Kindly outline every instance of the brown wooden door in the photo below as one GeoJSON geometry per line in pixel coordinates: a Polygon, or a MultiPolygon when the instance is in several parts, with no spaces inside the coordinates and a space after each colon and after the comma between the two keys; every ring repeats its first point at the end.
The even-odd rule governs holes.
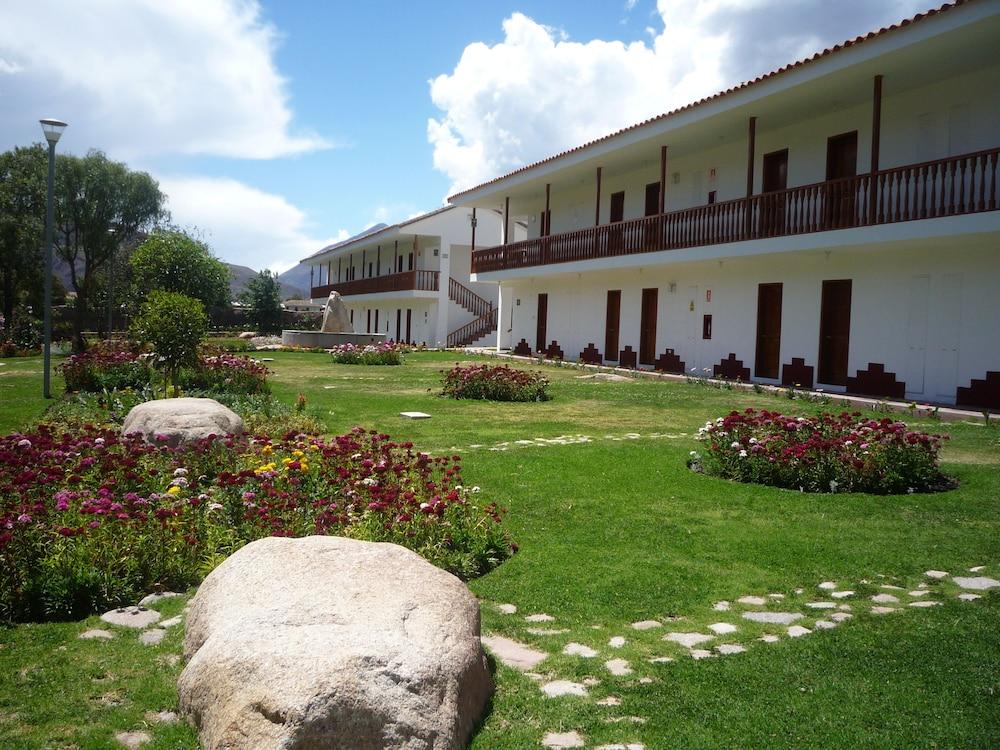
{"type": "Polygon", "coordinates": [[[547,293],[539,293],[538,298],[536,332],[536,352],[544,352],[547,348],[547,293]]]}
{"type": "Polygon", "coordinates": [[[761,220],[762,236],[779,236],[784,233],[786,224],[785,215],[785,196],[783,192],[787,187],[788,148],[763,155],[763,179],[762,192],[764,196],[761,203],[761,220]],[[770,193],[780,193],[777,195],[766,195],[770,193]]]}
{"type": "MultiPolygon", "coordinates": [[[[623,221],[624,211],[624,201],[625,195],[624,190],[611,194],[610,217],[610,223],[614,225],[623,221]]],[[[608,241],[608,249],[610,254],[620,253],[623,249],[623,236],[621,228],[612,226],[609,230],[608,241]]]]}
{"type": "Polygon", "coordinates": [[[618,361],[619,355],[619,335],[621,294],[621,290],[609,290],[607,294],[606,328],[605,343],[605,359],[612,361],[618,361]]]}
{"type": "Polygon", "coordinates": [[[640,332],[640,343],[639,360],[640,364],[654,365],[656,357],[656,333],[657,305],[658,289],[642,289],[640,332]]]}
{"type": "Polygon", "coordinates": [[[401,327],[402,309],[398,308],[397,307],[396,324],[395,340],[398,344],[400,341],[401,331],[401,327]]]}
{"type": "Polygon", "coordinates": [[[757,329],[755,364],[755,377],[775,379],[779,377],[782,296],[782,283],[765,283],[758,286],[757,329]]]}
{"type": "Polygon", "coordinates": [[[835,385],[846,385],[848,370],[848,361],[850,330],[852,280],[823,280],[822,291],[819,350],[818,363],[818,382],[835,385]]]}
{"type": "Polygon", "coordinates": [[[857,171],[857,130],[828,138],[826,173],[826,181],[833,181],[826,186],[827,195],[825,216],[828,228],[837,228],[855,225],[855,182],[846,178],[856,177],[857,171]]]}
{"type": "MultiPolygon", "coordinates": [[[[645,190],[645,198],[644,217],[650,217],[659,215],[660,182],[655,182],[646,185],[645,190]]],[[[643,233],[643,238],[644,248],[648,250],[656,250],[660,245],[660,225],[658,221],[651,220],[646,223],[643,233]]]]}

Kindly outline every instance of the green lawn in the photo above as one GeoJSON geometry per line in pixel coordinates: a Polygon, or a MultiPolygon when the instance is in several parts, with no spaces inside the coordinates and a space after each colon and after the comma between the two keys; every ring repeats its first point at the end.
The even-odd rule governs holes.
{"type": "MultiPolygon", "coordinates": [[[[599,680],[586,697],[543,698],[535,681],[498,665],[496,697],[472,748],[537,748],[544,732],[578,730],[591,748],[607,743],[643,742],[647,748],[773,747],[984,748],[1000,746],[1000,594],[960,603],[951,584],[932,584],[930,596],[944,605],[875,617],[862,603],[885,582],[913,590],[929,568],[955,573],[986,564],[985,575],[1000,576],[1000,428],[980,424],[919,422],[918,427],[951,435],[944,451],[945,469],[962,483],[948,493],[894,497],[813,495],[730,483],[689,472],[684,465],[696,431],[708,418],[751,406],[814,414],[822,405],[683,383],[637,380],[618,384],[580,380],[574,368],[547,368],[554,399],[537,405],[445,401],[438,396],[440,370],[457,361],[456,355],[421,353],[396,368],[334,366],[319,354],[273,353],[274,392],[286,404],[305,393],[309,410],[336,434],[359,424],[414,442],[421,450],[462,454],[465,480],[510,509],[506,522],[520,545],[519,554],[470,586],[483,601],[483,632],[506,635],[553,654],[537,668],[546,679],[599,680]],[[823,598],[815,585],[828,579],[855,590],[853,618],[835,629],[767,645],[755,639],[764,632],[784,633],[739,620],[739,610],[714,612],[712,603],[751,594],[783,593],[789,598],[770,607],[803,612],[803,602],[823,598]],[[717,640],[747,645],[747,653],[696,661],[660,637],[669,630],[696,631],[721,620],[740,625],[737,633],[717,640]],[[559,653],[568,642],[587,644],[601,653],[592,660],[559,653]],[[603,661],[617,657],[627,659],[635,673],[612,678],[603,661]],[[634,620],[675,618],[667,627],[641,632],[628,627],[634,620]],[[426,411],[433,418],[414,422],[397,416],[403,410],[426,411]],[[544,612],[556,619],[539,625],[525,622],[523,615],[544,612]],[[628,640],[620,650],[607,647],[607,640],[620,634],[628,640]],[[518,615],[500,614],[497,603],[516,603],[518,615]],[[619,706],[599,706],[595,698],[620,697],[619,706]],[[532,635],[536,627],[569,631],[555,635],[532,635]],[[539,441],[565,436],[581,442],[563,444],[539,441]],[[649,658],[667,655],[677,661],[652,665],[649,658]]],[[[142,728],[144,711],[175,707],[173,683],[182,665],[170,666],[166,657],[179,652],[179,631],[155,648],[139,646],[130,634],[105,644],[75,638],[90,622],[20,626],[0,634],[0,747],[112,747],[114,730],[142,728]]],[[[0,371],[0,428],[15,429],[40,413],[39,360],[6,360],[0,371]]],[[[154,748],[193,747],[190,728],[153,726],[154,748]]],[[[824,614],[817,611],[800,623],[809,627],[824,614]]]]}

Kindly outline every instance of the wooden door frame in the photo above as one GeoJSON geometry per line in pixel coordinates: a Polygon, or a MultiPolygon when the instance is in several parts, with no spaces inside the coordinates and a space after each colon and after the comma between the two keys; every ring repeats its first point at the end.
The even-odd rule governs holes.
{"type": "Polygon", "coordinates": [[[538,293],[536,312],[536,351],[543,352],[547,349],[547,343],[545,340],[547,337],[547,327],[548,293],[538,293]]]}
{"type": "Polygon", "coordinates": [[[783,282],[767,282],[758,284],[758,290],[754,368],[754,376],[763,378],[776,379],[780,378],[780,356],[782,321],[783,293],[783,282]],[[773,366],[766,372],[762,372],[761,359],[761,345],[762,331],[761,302],[765,288],[772,289],[776,287],[778,291],[777,312],[777,333],[778,345],[773,366]]]}
{"type": "Polygon", "coordinates": [[[658,308],[658,288],[644,288],[641,293],[640,310],[640,327],[639,364],[654,365],[656,358],[656,339],[658,308]],[[647,319],[647,298],[652,298],[651,320],[647,319]],[[647,338],[647,330],[651,332],[647,338]]]}
{"type": "Polygon", "coordinates": [[[836,379],[824,378],[826,368],[825,364],[830,352],[825,352],[824,341],[824,331],[828,322],[827,317],[826,292],[828,284],[848,284],[851,296],[849,302],[847,345],[847,360],[849,364],[850,328],[851,313],[853,306],[853,279],[829,279],[822,281],[818,351],[817,358],[817,373],[816,382],[831,385],[845,385],[849,371],[849,366],[845,365],[845,371],[842,377],[838,375],[836,379]]]}
{"type": "Polygon", "coordinates": [[[618,362],[619,357],[621,310],[621,290],[608,290],[607,294],[606,311],[605,344],[605,360],[618,362]],[[615,325],[613,331],[613,340],[611,324],[612,301],[613,297],[615,301],[614,306],[614,311],[615,325]]]}

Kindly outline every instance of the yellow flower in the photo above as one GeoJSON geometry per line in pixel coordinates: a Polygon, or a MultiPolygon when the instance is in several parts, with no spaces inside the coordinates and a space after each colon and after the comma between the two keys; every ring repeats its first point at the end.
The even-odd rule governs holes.
{"type": "Polygon", "coordinates": [[[292,452],[293,457],[300,457],[304,456],[303,450],[299,450],[297,449],[292,452]]]}
{"type": "Polygon", "coordinates": [[[271,445],[265,445],[262,450],[262,454],[266,455],[270,455],[273,451],[273,449],[271,445]]]}
{"type": "Polygon", "coordinates": [[[180,493],[180,487],[176,485],[170,486],[167,491],[167,494],[172,495],[176,495],[180,493]]]}
{"type": "Polygon", "coordinates": [[[292,459],[287,457],[286,457],[282,459],[282,461],[286,466],[292,462],[292,459]]]}
{"type": "Polygon", "coordinates": [[[310,450],[315,451],[319,451],[320,449],[318,445],[316,444],[311,444],[309,447],[310,450]]]}
{"type": "Polygon", "coordinates": [[[305,460],[301,460],[300,463],[300,467],[302,471],[307,471],[309,468],[308,462],[305,460]]]}

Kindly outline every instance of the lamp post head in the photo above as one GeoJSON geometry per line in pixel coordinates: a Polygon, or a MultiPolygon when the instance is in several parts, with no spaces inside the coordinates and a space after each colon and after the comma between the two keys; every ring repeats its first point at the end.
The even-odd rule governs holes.
{"type": "Polygon", "coordinates": [[[67,123],[53,118],[42,118],[40,122],[43,132],[47,141],[51,144],[57,143],[62,133],[67,126],[67,123]]]}

